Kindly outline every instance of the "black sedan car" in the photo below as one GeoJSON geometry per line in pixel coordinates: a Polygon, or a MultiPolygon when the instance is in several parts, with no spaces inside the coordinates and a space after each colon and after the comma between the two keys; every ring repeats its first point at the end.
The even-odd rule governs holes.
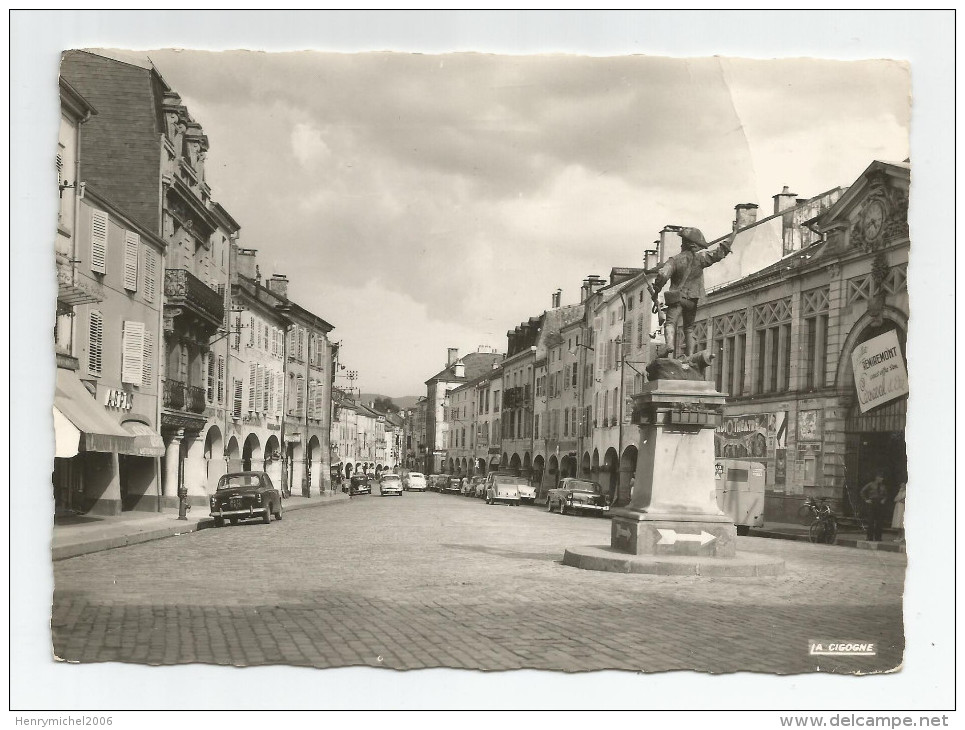
{"type": "Polygon", "coordinates": [[[241,472],[226,474],[220,478],[215,494],[210,497],[210,513],[217,527],[223,526],[226,519],[233,525],[240,519],[260,518],[267,525],[273,514],[277,520],[282,520],[282,497],[265,472],[241,472]]]}
{"type": "Polygon", "coordinates": [[[365,474],[355,474],[350,478],[349,491],[350,495],[365,494],[372,494],[372,489],[369,476],[365,474]]]}

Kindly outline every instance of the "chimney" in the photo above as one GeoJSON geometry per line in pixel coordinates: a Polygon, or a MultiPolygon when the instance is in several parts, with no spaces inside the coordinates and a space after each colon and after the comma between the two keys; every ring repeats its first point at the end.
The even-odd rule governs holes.
{"type": "Polygon", "coordinates": [[[461,361],[457,361],[453,366],[453,373],[456,378],[460,378],[465,377],[465,364],[461,361]]]}
{"type": "Polygon", "coordinates": [[[266,283],[267,288],[273,293],[282,298],[287,300],[288,288],[288,284],[289,282],[286,275],[280,274],[273,274],[271,278],[266,283]]]}
{"type": "Polygon", "coordinates": [[[587,278],[583,280],[583,284],[581,288],[581,303],[587,300],[593,293],[604,285],[605,285],[605,280],[594,274],[590,274],[587,278]]]}
{"type": "Polygon", "coordinates": [[[257,266],[256,259],[257,250],[246,248],[236,248],[235,269],[236,273],[249,279],[257,280],[258,278],[256,271],[257,266]]]}
{"type": "Polygon", "coordinates": [[[757,216],[758,205],[751,203],[743,203],[735,206],[735,219],[733,229],[736,231],[744,228],[756,222],[757,216]]]}
{"type": "Polygon", "coordinates": [[[658,258],[658,264],[664,263],[668,257],[674,255],[680,250],[681,244],[681,239],[679,233],[679,228],[675,227],[665,226],[660,233],[660,238],[658,258]]]}
{"type": "Polygon", "coordinates": [[[448,348],[447,361],[447,367],[454,365],[458,359],[458,348],[448,348]]]}
{"type": "Polygon", "coordinates": [[[773,196],[774,202],[774,214],[780,213],[792,207],[796,204],[796,193],[789,192],[789,187],[784,185],[782,193],[773,196]]]}
{"type": "Polygon", "coordinates": [[[562,290],[558,288],[551,296],[552,306],[551,308],[555,309],[561,307],[561,296],[562,290]]]}

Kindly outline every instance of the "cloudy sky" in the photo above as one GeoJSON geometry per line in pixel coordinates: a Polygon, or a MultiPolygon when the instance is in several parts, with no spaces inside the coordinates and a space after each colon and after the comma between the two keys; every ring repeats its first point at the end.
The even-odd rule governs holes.
{"type": "Polygon", "coordinates": [[[218,200],[242,223],[242,245],[258,249],[262,274],[283,273],[291,278],[290,296],[333,323],[347,367],[359,370],[361,390],[399,396],[424,393],[423,382],[444,365],[447,346],[466,352],[486,344],[505,351],[505,331],[549,306],[551,292],[562,287],[564,303],[578,301],[580,281],[589,273],[606,276],[612,266],[640,266],[642,254],[666,223],[698,226],[709,240],[729,232],[735,203],[758,202],[763,217],[784,184],[803,198],[852,182],[873,159],[902,160],[909,156],[910,76],[906,65],[887,61],[675,59],[640,56],[597,58],[570,55],[231,53],[159,50],[147,54],[204,128],[211,143],[206,172],[218,200]]]}

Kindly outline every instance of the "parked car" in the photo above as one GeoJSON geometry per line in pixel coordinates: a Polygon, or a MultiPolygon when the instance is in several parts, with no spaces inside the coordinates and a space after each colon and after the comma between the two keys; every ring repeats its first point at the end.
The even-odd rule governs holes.
{"type": "Polygon", "coordinates": [[[403,479],[403,489],[409,491],[420,491],[425,492],[427,488],[426,478],[422,473],[414,472],[409,472],[406,478],[403,479]]]}
{"type": "Polygon", "coordinates": [[[403,491],[402,480],[398,475],[391,473],[383,473],[379,481],[380,496],[385,496],[391,494],[401,496],[403,491]]]}
{"type": "Polygon", "coordinates": [[[461,490],[461,477],[449,476],[442,490],[447,493],[452,493],[459,494],[461,490]]]}
{"type": "Polygon", "coordinates": [[[215,492],[210,499],[210,513],[217,527],[223,526],[226,518],[233,526],[240,519],[259,517],[267,525],[273,514],[277,520],[282,519],[282,501],[280,493],[273,485],[268,475],[264,472],[240,472],[225,474],[220,478],[215,492]]]}
{"type": "Polygon", "coordinates": [[[460,492],[462,496],[472,496],[473,492],[473,487],[472,478],[467,477],[462,480],[461,488],[460,492]]]}
{"type": "Polygon", "coordinates": [[[485,498],[486,488],[486,478],[482,476],[472,477],[473,492],[472,496],[479,498],[485,498]]]}
{"type": "Polygon", "coordinates": [[[518,484],[519,497],[521,502],[530,503],[535,503],[537,494],[536,493],[536,487],[527,481],[527,482],[518,484]]]}
{"type": "Polygon", "coordinates": [[[593,481],[574,478],[564,478],[558,488],[549,490],[547,500],[547,511],[552,512],[555,506],[561,515],[570,512],[593,512],[599,514],[605,513],[609,510],[605,493],[601,485],[593,481]]]}
{"type": "Polygon", "coordinates": [[[527,484],[527,480],[522,477],[500,474],[496,475],[492,475],[487,483],[486,494],[486,502],[491,505],[501,501],[518,507],[520,501],[518,487],[527,484]]]}
{"type": "Polygon", "coordinates": [[[448,481],[449,477],[445,475],[432,475],[430,478],[429,489],[442,493],[448,481]]]}
{"type": "Polygon", "coordinates": [[[350,479],[349,490],[350,495],[363,494],[371,494],[372,488],[371,490],[370,477],[366,474],[353,474],[350,479]]]}

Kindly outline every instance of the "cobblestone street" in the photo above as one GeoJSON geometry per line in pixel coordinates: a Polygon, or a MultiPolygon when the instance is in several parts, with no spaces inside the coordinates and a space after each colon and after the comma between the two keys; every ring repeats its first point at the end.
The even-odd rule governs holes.
{"type": "Polygon", "coordinates": [[[904,646],[901,603],[905,555],[748,537],[739,538],[738,550],[782,556],[787,574],[777,578],[688,578],[598,573],[563,566],[560,562],[565,546],[609,544],[609,520],[550,514],[536,507],[486,506],[482,501],[447,495],[407,493],[400,498],[358,497],[345,505],[287,513],[282,522],[242,524],[56,562],[52,630],[55,655],[68,661],[167,664],[198,662],[231,665],[284,664],[323,667],[362,665],[409,669],[441,666],[493,670],[528,668],[570,671],[621,669],[649,672],[684,669],[712,672],[874,672],[899,667],[904,646]],[[872,641],[879,645],[878,657],[808,657],[808,640],[872,641]]]}

